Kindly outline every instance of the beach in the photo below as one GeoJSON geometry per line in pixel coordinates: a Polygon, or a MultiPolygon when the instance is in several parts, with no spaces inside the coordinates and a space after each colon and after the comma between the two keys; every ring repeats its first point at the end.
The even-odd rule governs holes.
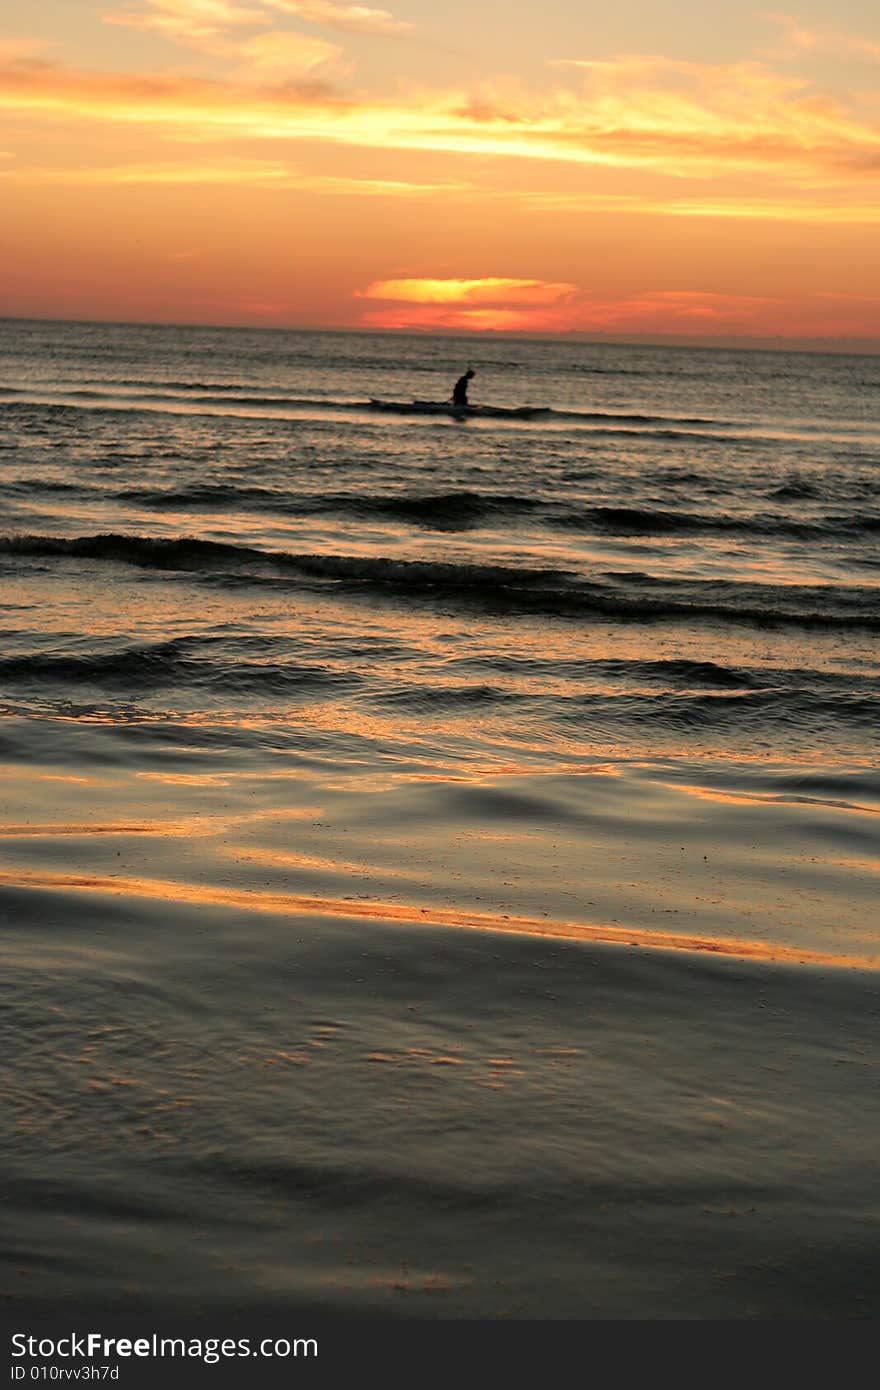
{"type": "Polygon", "coordinates": [[[102,1311],[221,1320],[251,1313],[368,1319],[864,1319],[878,1315],[878,812],[878,357],[475,339],[7,322],[0,324],[2,652],[0,656],[0,889],[7,946],[2,1039],[10,1117],[2,1158],[11,1224],[1,1280],[8,1309],[34,1315],[102,1311]],[[442,401],[471,364],[471,400],[542,411],[531,418],[394,414],[369,402],[442,401]]]}

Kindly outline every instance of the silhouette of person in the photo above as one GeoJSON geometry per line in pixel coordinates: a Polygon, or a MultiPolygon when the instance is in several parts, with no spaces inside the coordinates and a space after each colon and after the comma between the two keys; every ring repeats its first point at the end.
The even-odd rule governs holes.
{"type": "Polygon", "coordinates": [[[456,382],[452,395],[452,403],[456,406],[468,406],[468,387],[470,379],[475,375],[473,369],[468,369],[466,373],[456,382]]]}

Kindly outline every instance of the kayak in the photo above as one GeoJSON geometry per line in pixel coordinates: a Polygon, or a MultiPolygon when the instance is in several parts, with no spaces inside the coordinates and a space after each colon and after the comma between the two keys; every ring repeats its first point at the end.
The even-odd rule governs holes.
{"type": "Polygon", "coordinates": [[[447,416],[458,419],[476,417],[527,419],[550,413],[550,408],[526,406],[509,408],[484,405],[473,405],[461,406],[448,402],[437,402],[418,400],[407,402],[384,401],[373,398],[368,402],[371,409],[403,414],[447,416]]]}

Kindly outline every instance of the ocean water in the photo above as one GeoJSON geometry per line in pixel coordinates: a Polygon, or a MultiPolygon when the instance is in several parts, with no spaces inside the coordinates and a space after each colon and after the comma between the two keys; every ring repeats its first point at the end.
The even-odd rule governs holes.
{"type": "Polygon", "coordinates": [[[3,321],[0,325],[0,881],[9,951],[2,1035],[12,1116],[5,1159],[14,1233],[3,1276],[13,1307],[179,1308],[210,1317],[252,1307],[378,1317],[815,1317],[877,1314],[876,1011],[880,686],[880,357],[517,341],[3,321]],[[461,418],[372,409],[369,402],[444,401],[467,365],[473,402],[540,413],[461,418]]]}

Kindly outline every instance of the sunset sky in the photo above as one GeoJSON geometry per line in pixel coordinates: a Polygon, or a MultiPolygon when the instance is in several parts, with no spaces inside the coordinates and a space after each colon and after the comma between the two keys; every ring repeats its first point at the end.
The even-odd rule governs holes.
{"type": "Polygon", "coordinates": [[[540,4],[387,0],[392,9],[324,0],[5,0],[0,26],[0,180],[2,184],[0,315],[192,323],[564,333],[635,338],[853,340],[880,346],[880,25],[876,0],[806,0],[787,10],[686,0],[545,0],[540,4]]]}

